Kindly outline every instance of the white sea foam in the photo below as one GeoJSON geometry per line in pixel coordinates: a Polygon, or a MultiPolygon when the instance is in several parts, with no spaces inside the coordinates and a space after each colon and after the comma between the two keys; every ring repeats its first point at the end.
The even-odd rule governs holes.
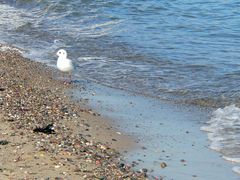
{"type": "Polygon", "coordinates": [[[23,50],[21,50],[18,48],[12,47],[8,45],[4,45],[0,44],[0,50],[1,52],[14,51],[20,54],[23,54],[23,50]]]}
{"type": "Polygon", "coordinates": [[[238,166],[233,167],[232,169],[235,173],[240,174],[240,167],[238,166]]]}
{"type": "Polygon", "coordinates": [[[235,163],[240,163],[240,158],[233,158],[225,156],[222,157],[222,158],[228,161],[235,163]]]}
{"type": "MultiPolygon", "coordinates": [[[[234,105],[232,105],[224,108],[220,108],[213,112],[211,119],[207,122],[205,126],[201,127],[201,130],[206,131],[208,134],[208,139],[211,141],[210,148],[219,152],[223,154],[222,158],[230,162],[235,163],[240,163],[240,112],[240,108],[234,105]]],[[[234,168],[233,166],[233,171],[240,174],[240,167],[236,166],[234,168]]]]}
{"type": "Polygon", "coordinates": [[[79,57],[78,60],[81,61],[87,61],[100,60],[104,60],[109,59],[107,57],[103,57],[91,56],[87,56],[85,57],[79,57]]]}
{"type": "Polygon", "coordinates": [[[87,26],[88,31],[90,29],[94,29],[94,30],[98,28],[107,27],[105,26],[110,26],[118,24],[122,22],[122,20],[115,20],[113,21],[109,21],[102,23],[95,24],[88,27],[87,26]]]}
{"type": "MultiPolygon", "coordinates": [[[[120,28],[118,28],[121,24],[124,21],[120,20],[111,20],[109,21],[92,24],[83,21],[79,21],[85,26],[80,26],[80,28],[78,24],[75,25],[73,24],[72,23],[66,34],[72,36],[72,37],[76,36],[76,38],[83,36],[86,37],[99,37],[104,36],[110,34],[114,32],[114,33],[122,31],[122,29],[120,28]]],[[[85,21],[89,21],[89,19],[96,19],[96,17],[94,16],[88,16],[88,19],[85,21]]],[[[51,29],[54,30],[54,27],[51,29]]]]}

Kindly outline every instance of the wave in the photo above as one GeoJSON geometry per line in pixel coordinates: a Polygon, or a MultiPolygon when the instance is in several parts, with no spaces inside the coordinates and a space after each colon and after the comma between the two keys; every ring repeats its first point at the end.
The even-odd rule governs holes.
{"type": "MultiPolygon", "coordinates": [[[[240,164],[240,108],[235,105],[231,105],[223,108],[220,108],[213,112],[211,119],[207,122],[205,126],[201,127],[201,130],[207,132],[208,136],[208,138],[210,141],[210,148],[219,152],[223,154],[222,158],[228,161],[233,163],[240,164]]],[[[233,171],[237,172],[236,171],[240,172],[240,168],[238,167],[234,167],[233,171]]]]}
{"type": "Polygon", "coordinates": [[[236,166],[232,168],[233,172],[238,173],[236,174],[240,174],[240,167],[238,166],[236,166]]]}
{"type": "Polygon", "coordinates": [[[222,158],[230,162],[235,163],[240,163],[240,158],[234,158],[223,156],[222,157],[222,158]]]}

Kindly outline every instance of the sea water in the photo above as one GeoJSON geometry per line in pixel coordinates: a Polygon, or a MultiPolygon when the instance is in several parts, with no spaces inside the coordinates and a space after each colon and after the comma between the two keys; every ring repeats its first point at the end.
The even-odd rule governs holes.
{"type": "MultiPolygon", "coordinates": [[[[190,1],[184,0],[161,0],[138,1],[122,0],[99,1],[83,0],[0,0],[0,42],[21,48],[25,56],[42,62],[54,67],[56,63],[55,52],[60,48],[65,48],[69,53],[69,58],[73,60],[75,67],[74,75],[76,80],[83,78],[102,85],[135,93],[157,99],[162,99],[181,104],[199,105],[207,107],[214,107],[211,117],[202,126],[202,130],[206,131],[211,144],[210,148],[220,152],[227,161],[238,162],[239,154],[239,112],[240,98],[240,49],[239,43],[240,37],[239,12],[240,2],[233,0],[224,1],[216,0],[194,0],[190,1]]],[[[238,165],[232,170],[239,171],[238,165]]]]}

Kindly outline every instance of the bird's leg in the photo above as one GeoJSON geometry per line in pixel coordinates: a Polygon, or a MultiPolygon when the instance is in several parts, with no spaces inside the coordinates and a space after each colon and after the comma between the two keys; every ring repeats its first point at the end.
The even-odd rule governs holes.
{"type": "Polygon", "coordinates": [[[61,72],[62,78],[64,82],[65,85],[67,82],[65,78],[65,73],[63,72],[61,72]]]}
{"type": "Polygon", "coordinates": [[[73,82],[72,81],[72,76],[70,71],[69,76],[69,83],[73,82]]]}

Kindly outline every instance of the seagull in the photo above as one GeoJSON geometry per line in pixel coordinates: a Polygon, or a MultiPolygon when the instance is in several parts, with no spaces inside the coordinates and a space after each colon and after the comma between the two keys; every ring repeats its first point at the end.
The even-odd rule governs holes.
{"type": "Polygon", "coordinates": [[[73,69],[72,61],[71,60],[67,58],[67,54],[66,50],[62,49],[60,49],[56,54],[58,57],[57,64],[57,68],[61,71],[65,73],[69,73],[69,78],[71,83],[71,73],[73,69]]]}

